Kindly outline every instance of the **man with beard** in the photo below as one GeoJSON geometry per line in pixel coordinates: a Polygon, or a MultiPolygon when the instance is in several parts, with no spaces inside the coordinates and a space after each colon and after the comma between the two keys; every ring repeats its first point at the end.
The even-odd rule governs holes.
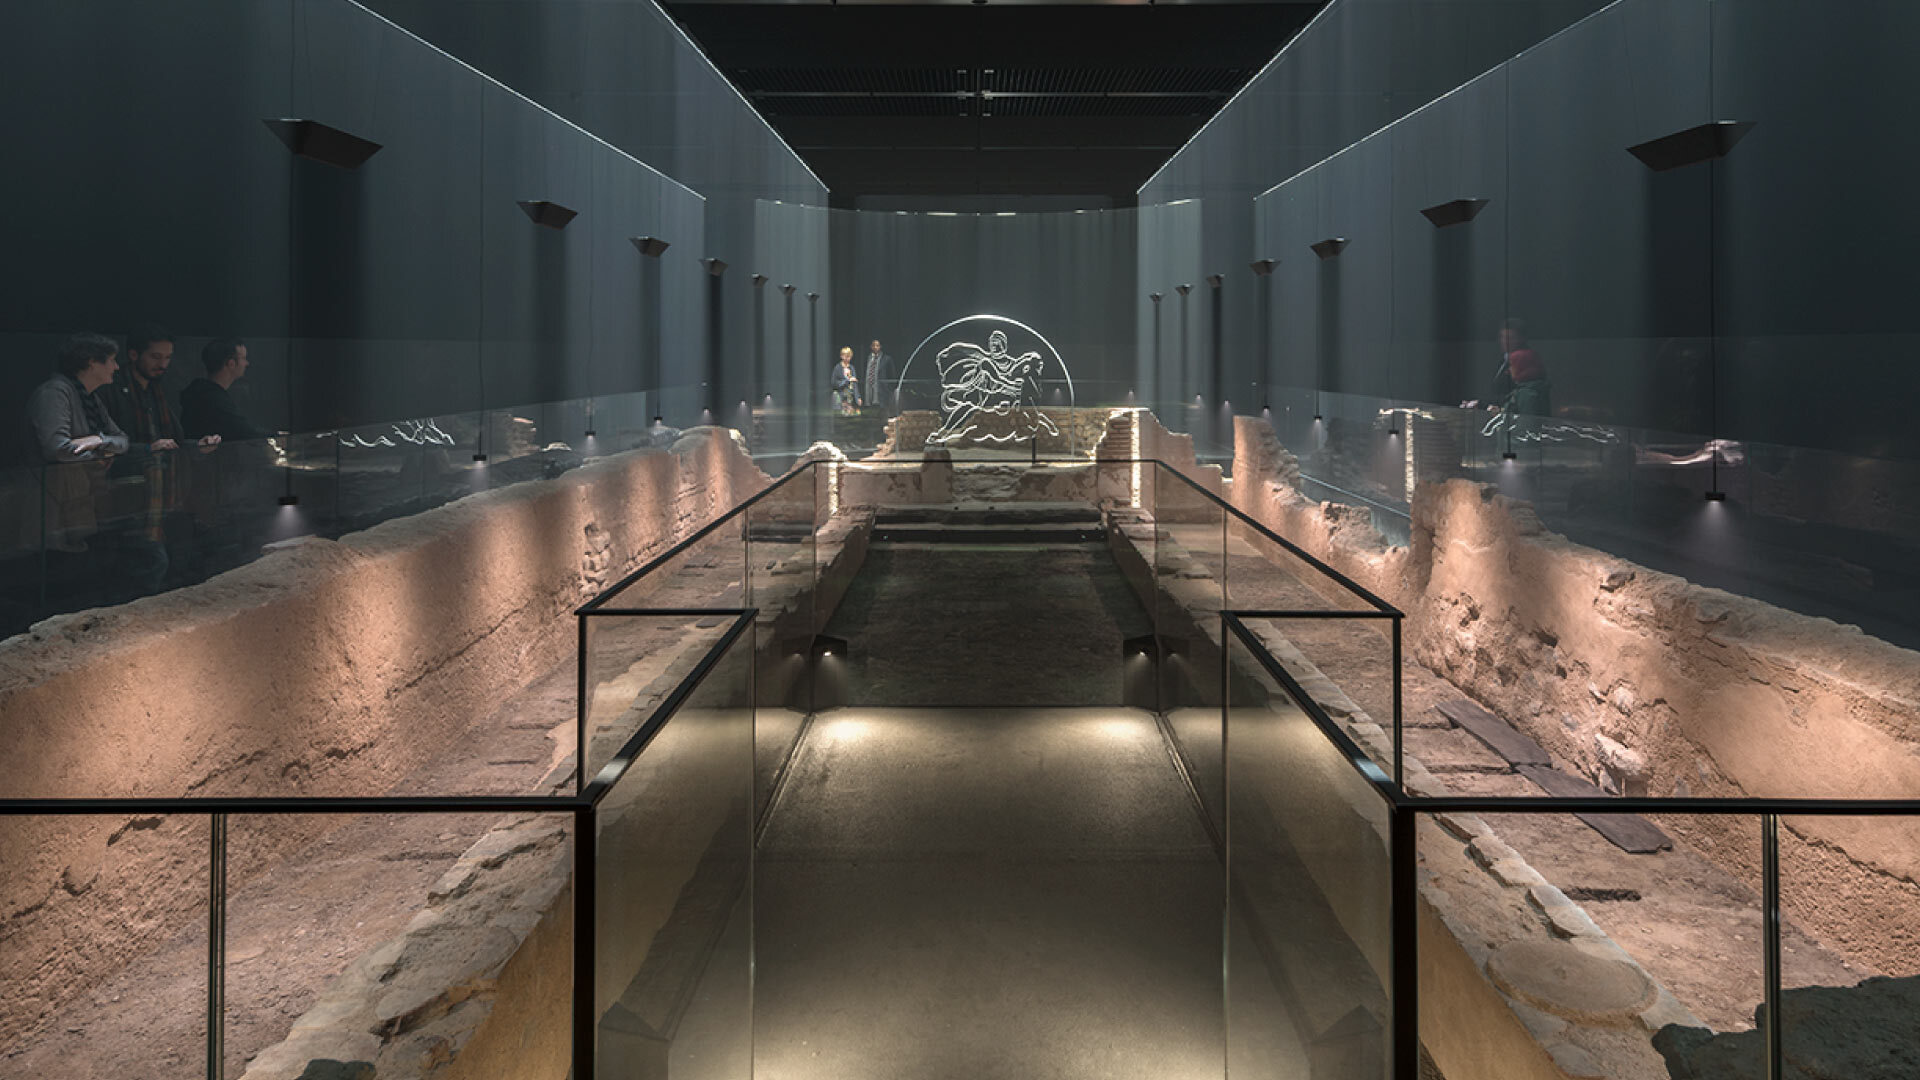
{"type": "Polygon", "coordinates": [[[864,395],[867,405],[879,407],[883,416],[892,414],[888,404],[889,394],[886,386],[892,380],[892,360],[882,349],[881,341],[875,339],[871,343],[866,365],[866,378],[864,386],[864,395]]]}
{"type": "MultiPolygon", "coordinates": [[[[187,441],[162,385],[174,354],[174,336],[157,326],[149,324],[138,328],[128,335],[124,361],[111,384],[99,391],[116,423],[128,436],[136,448],[158,451],[174,450],[187,441]]],[[[197,440],[202,446],[218,444],[219,435],[209,435],[197,440]]]]}

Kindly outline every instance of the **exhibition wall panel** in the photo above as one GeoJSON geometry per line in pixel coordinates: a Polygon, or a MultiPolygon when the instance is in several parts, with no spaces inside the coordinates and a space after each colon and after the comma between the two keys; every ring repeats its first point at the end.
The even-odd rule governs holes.
{"type": "Polygon", "coordinates": [[[1253,199],[1253,251],[1278,260],[1266,285],[1272,317],[1252,349],[1281,440],[1301,454],[1305,493],[1372,508],[1383,532],[1404,539],[1415,489],[1452,476],[1473,476],[1527,501],[1550,528],[1614,555],[1806,613],[1830,616],[1905,645],[1920,642],[1910,564],[1920,544],[1920,436],[1904,418],[1920,380],[1906,359],[1920,341],[1903,243],[1920,221],[1894,180],[1920,164],[1911,141],[1883,135],[1888,118],[1920,98],[1920,75],[1887,43],[1920,34],[1920,11],[1891,0],[1853,4],[1831,19],[1766,0],[1620,0],[1411,114],[1296,174],[1253,199]],[[1514,323],[1545,368],[1547,394],[1499,414],[1502,329],[1514,323]],[[1326,259],[1307,246],[1337,236],[1347,245],[1326,259]],[[1682,153],[1669,160],[1650,148],[1678,135],[1682,153]],[[1713,143],[1732,121],[1740,138],[1713,143]]]}
{"type": "MultiPolygon", "coordinates": [[[[122,332],[135,320],[171,319],[183,333],[245,335],[264,353],[284,358],[289,315],[291,156],[261,124],[261,117],[289,116],[292,4],[224,0],[161,6],[125,0],[37,1],[9,5],[4,21],[21,47],[9,61],[0,124],[7,131],[11,166],[0,173],[0,195],[7,204],[5,258],[0,263],[0,399],[17,428],[29,392],[52,372],[54,350],[66,334],[83,327],[122,332]]],[[[276,376],[262,370],[263,421],[284,422],[276,376]]],[[[6,448],[24,457],[27,451],[10,439],[6,448]]]]}
{"type": "Polygon", "coordinates": [[[1908,418],[1918,379],[1912,358],[1920,347],[1920,310],[1912,249],[1920,224],[1910,178],[1920,172],[1920,145],[1906,132],[1907,118],[1920,103],[1920,72],[1909,45],[1920,38],[1920,7],[1894,0],[1823,5],[1814,19],[1801,6],[1776,0],[1721,0],[1712,6],[1711,92],[1715,117],[1756,122],[1750,133],[1717,168],[1714,191],[1715,344],[1720,364],[1718,417],[1725,430],[1876,457],[1920,458],[1920,433],[1908,418]]]}
{"type": "MultiPolygon", "coordinates": [[[[1920,78],[1880,43],[1889,34],[1920,30],[1920,12],[1892,3],[1860,5],[1841,17],[1807,22],[1789,7],[1758,0],[1622,0],[1404,118],[1255,197],[1252,250],[1274,259],[1271,330],[1260,331],[1258,277],[1228,274],[1253,288],[1251,358],[1271,384],[1444,404],[1487,399],[1501,359],[1500,326],[1515,319],[1548,368],[1554,412],[1561,417],[1882,457],[1913,458],[1920,450],[1900,403],[1914,380],[1904,357],[1919,332],[1899,243],[1920,221],[1891,180],[1920,163],[1909,141],[1876,137],[1875,116],[1920,96],[1920,78]],[[1754,125],[1722,158],[1653,170],[1628,148],[1727,119],[1754,125]],[[1793,57],[1848,57],[1849,77],[1778,76],[1793,57]],[[1486,200],[1471,220],[1438,227],[1421,212],[1460,199],[1486,200]],[[1348,243],[1335,257],[1318,258],[1307,245],[1338,236],[1348,243]],[[1806,409],[1822,402],[1830,419],[1814,422],[1806,409]]],[[[1143,278],[1192,261],[1185,253],[1149,267],[1144,245],[1167,242],[1143,232],[1143,278]]],[[[1214,220],[1217,200],[1201,200],[1200,221],[1214,220]]]]}
{"type": "MultiPolygon", "coordinates": [[[[1259,285],[1247,269],[1252,260],[1284,256],[1255,246],[1252,198],[1485,72],[1520,51],[1602,7],[1605,0],[1335,0],[1140,190],[1141,207],[1193,198],[1207,203],[1199,244],[1202,273],[1225,275],[1219,317],[1226,386],[1258,382],[1253,360],[1259,331],[1259,285]]],[[[1195,278],[1174,273],[1178,257],[1143,239],[1140,257],[1142,296],[1195,278]]]]}
{"type": "Polygon", "coordinates": [[[211,337],[246,338],[252,364],[233,394],[258,427],[301,430],[651,388],[674,374],[643,369],[645,353],[700,357],[704,325],[695,313],[705,213],[701,196],[349,0],[197,0],[160,9],[116,0],[17,4],[6,17],[22,38],[48,44],[22,54],[3,104],[16,150],[37,168],[8,170],[0,191],[19,208],[0,300],[0,331],[8,350],[0,392],[17,406],[49,372],[57,341],[76,328],[121,335],[138,322],[156,321],[176,334],[174,366],[162,384],[173,394],[199,374],[198,349],[211,337]],[[310,119],[381,145],[356,169],[293,156],[263,120],[310,119]],[[630,235],[683,236],[679,272],[660,275],[662,326],[613,316],[649,286],[630,235]],[[547,200],[579,215],[561,230],[534,223],[519,201],[547,200]]]}
{"type": "Polygon", "coordinates": [[[654,0],[501,0],[482,4],[459,0],[370,0],[370,7],[707,197],[703,234],[683,228],[654,234],[673,244],[660,271],[669,287],[691,290],[684,303],[665,302],[664,317],[693,319],[707,336],[697,348],[668,350],[664,383],[708,383],[705,405],[728,422],[739,401],[760,399],[771,391],[779,402],[807,392],[803,384],[756,386],[754,273],[797,286],[797,293],[827,292],[828,265],[823,233],[814,246],[797,246],[797,235],[759,207],[759,202],[825,207],[828,191],[654,0]],[[717,259],[728,266],[716,282],[700,279],[702,259],[717,259]]]}
{"type": "MultiPolygon", "coordinates": [[[[924,337],[953,320],[978,314],[1002,315],[1029,324],[1057,348],[1070,369],[1082,405],[1119,403],[1132,388],[1137,352],[1133,319],[1138,216],[1132,211],[1059,212],[1031,214],[970,214],[832,211],[832,351],[849,344],[861,358],[876,337],[900,366],[924,337]]],[[[816,367],[820,386],[826,387],[832,355],[822,355],[816,367]]]]}

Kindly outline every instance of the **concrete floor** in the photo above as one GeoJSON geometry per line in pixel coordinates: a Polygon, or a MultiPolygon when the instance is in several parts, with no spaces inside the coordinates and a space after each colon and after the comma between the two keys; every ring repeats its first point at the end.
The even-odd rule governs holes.
{"type": "Polygon", "coordinates": [[[1122,641],[1151,631],[1151,624],[1103,544],[875,544],[825,632],[848,640],[852,654],[843,662],[844,701],[858,705],[954,706],[997,705],[1117,705],[1123,701],[1122,641]]]}
{"type": "Polygon", "coordinates": [[[803,742],[762,842],[755,887],[754,1074],[774,1080],[939,1080],[1221,1077],[1225,1054],[1222,991],[1223,874],[1151,714],[1116,708],[848,708],[821,715],[803,742]]]}

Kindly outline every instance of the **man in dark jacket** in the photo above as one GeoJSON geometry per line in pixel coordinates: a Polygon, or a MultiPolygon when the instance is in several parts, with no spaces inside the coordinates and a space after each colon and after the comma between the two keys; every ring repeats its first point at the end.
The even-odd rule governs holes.
{"type": "MultiPolygon", "coordinates": [[[[128,436],[136,449],[163,451],[176,449],[187,439],[161,385],[174,355],[173,335],[156,326],[147,325],[137,328],[128,335],[124,361],[110,384],[98,392],[117,424],[128,436]]],[[[204,446],[218,443],[219,435],[208,435],[198,441],[204,446]]]]}
{"type": "Polygon", "coordinates": [[[247,345],[236,339],[217,339],[206,346],[201,355],[207,375],[197,379],[182,392],[182,426],[189,437],[217,436],[226,440],[267,438],[272,433],[258,428],[239,410],[230,393],[231,386],[243,376],[248,366],[247,345]]]}

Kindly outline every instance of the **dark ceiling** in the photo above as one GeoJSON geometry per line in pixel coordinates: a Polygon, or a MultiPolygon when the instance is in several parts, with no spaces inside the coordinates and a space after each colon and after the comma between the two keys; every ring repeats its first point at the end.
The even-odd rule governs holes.
{"type": "Polygon", "coordinates": [[[1320,10],[1325,0],[1196,4],[763,4],[680,0],[668,10],[829,187],[835,206],[997,208],[1013,196],[1090,206],[1132,206],[1137,188],[1320,10]]]}

